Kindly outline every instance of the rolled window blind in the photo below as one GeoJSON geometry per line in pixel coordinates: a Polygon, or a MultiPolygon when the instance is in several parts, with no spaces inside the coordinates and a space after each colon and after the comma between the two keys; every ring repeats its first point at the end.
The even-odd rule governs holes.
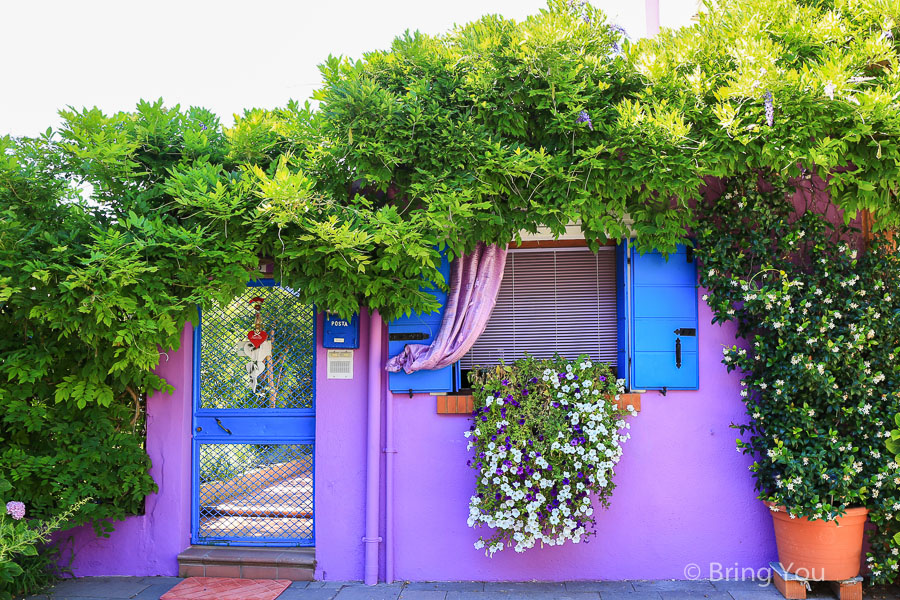
{"type": "Polygon", "coordinates": [[[539,358],[550,358],[556,353],[571,360],[584,353],[596,360],[615,365],[617,360],[615,251],[613,247],[603,247],[596,254],[586,249],[524,250],[511,250],[507,256],[504,276],[495,307],[485,330],[470,351],[459,361],[462,369],[512,362],[529,354],[539,358]]]}

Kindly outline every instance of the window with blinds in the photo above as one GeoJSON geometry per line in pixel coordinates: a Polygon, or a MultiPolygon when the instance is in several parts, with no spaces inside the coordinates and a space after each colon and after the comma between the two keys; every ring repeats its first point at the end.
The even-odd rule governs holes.
{"type": "Polygon", "coordinates": [[[473,347],[459,362],[462,370],[516,361],[527,353],[538,358],[550,358],[556,353],[571,360],[584,353],[597,360],[616,365],[617,356],[615,247],[604,247],[595,253],[585,248],[531,249],[511,250],[507,256],[504,276],[495,307],[485,330],[473,347]]]}

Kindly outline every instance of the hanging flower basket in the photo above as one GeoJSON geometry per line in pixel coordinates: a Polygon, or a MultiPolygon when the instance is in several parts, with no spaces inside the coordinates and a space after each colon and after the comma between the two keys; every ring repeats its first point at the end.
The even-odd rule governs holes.
{"type": "Polygon", "coordinates": [[[594,508],[592,497],[602,506],[608,506],[613,489],[614,468],[622,456],[622,443],[630,437],[624,415],[636,413],[631,406],[626,412],[620,409],[616,401],[623,382],[617,381],[607,365],[595,363],[583,356],[575,361],[526,359],[475,373],[473,380],[475,403],[474,424],[466,434],[476,455],[469,463],[478,473],[476,493],[470,499],[469,527],[492,527],[494,535],[480,538],[474,545],[491,556],[509,545],[520,553],[539,544],[560,545],[568,541],[576,543],[592,533],[594,508]]]}

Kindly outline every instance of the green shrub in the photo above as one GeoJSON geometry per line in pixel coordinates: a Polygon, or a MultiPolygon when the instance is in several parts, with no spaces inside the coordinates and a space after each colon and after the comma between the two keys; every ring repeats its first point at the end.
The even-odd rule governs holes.
{"type": "Polygon", "coordinates": [[[759,192],[755,176],[728,181],[726,192],[710,205],[697,233],[702,285],[708,289],[707,301],[719,322],[736,321],[742,344],[724,348],[724,365],[744,373],[742,394],[749,418],[738,428],[750,438],[738,441],[738,448],[757,459],[752,468],[760,498],[785,508],[792,516],[832,520],[853,506],[866,506],[878,530],[872,534],[869,561],[873,581],[886,583],[897,578],[900,559],[892,539],[900,524],[895,517],[900,511],[900,466],[884,446],[900,395],[900,320],[894,316],[900,311],[900,255],[880,242],[861,254],[847,242],[853,232],[834,226],[811,207],[797,211],[792,203],[793,185],[776,185],[773,192],[759,192]]]}
{"type": "Polygon", "coordinates": [[[7,600],[16,596],[25,595],[40,589],[52,582],[61,571],[57,563],[59,556],[58,549],[48,546],[52,532],[66,525],[70,518],[79,512],[88,500],[82,500],[61,511],[52,519],[45,521],[27,518],[30,507],[16,498],[20,497],[6,480],[0,478],[0,600],[7,600]]]}
{"type": "MultiPolygon", "coordinates": [[[[0,476],[14,483],[18,499],[28,505],[30,514],[41,519],[53,518],[60,506],[70,506],[85,496],[94,498],[69,521],[73,526],[92,520],[98,533],[113,530],[108,520],[120,520],[129,515],[143,513],[145,495],[156,491],[156,486],[149,476],[150,460],[144,447],[143,414],[140,407],[116,401],[105,407],[93,404],[78,409],[72,402],[57,403],[41,395],[42,384],[21,392],[33,394],[31,398],[14,397],[4,402],[4,411],[0,413],[0,476]]],[[[19,386],[9,385],[5,391],[16,392],[19,386]]]]}
{"type": "Polygon", "coordinates": [[[895,460],[900,464],[900,414],[897,414],[894,419],[897,429],[892,430],[890,439],[887,442],[887,446],[889,451],[896,454],[895,460]]]}
{"type": "Polygon", "coordinates": [[[228,450],[224,452],[218,452],[218,450],[206,449],[211,453],[216,453],[212,459],[203,456],[203,448],[201,448],[200,469],[200,482],[207,482],[217,480],[226,481],[240,475],[253,468],[259,466],[259,458],[254,445],[244,444],[226,446],[228,450]]]}

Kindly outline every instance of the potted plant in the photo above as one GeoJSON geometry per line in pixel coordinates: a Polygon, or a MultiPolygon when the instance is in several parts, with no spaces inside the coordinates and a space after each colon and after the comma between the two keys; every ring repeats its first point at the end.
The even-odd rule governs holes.
{"type": "Polygon", "coordinates": [[[735,321],[741,344],[724,348],[724,365],[744,374],[742,394],[749,420],[736,426],[742,433],[737,449],[756,458],[751,468],[760,497],[772,510],[779,556],[784,569],[813,579],[844,580],[858,575],[866,514],[877,527],[870,537],[869,567],[874,582],[894,581],[898,567],[897,521],[894,517],[900,510],[900,470],[894,456],[885,451],[885,439],[900,397],[900,320],[893,317],[900,308],[900,258],[876,242],[867,252],[859,252],[847,227],[833,225],[818,212],[794,206],[794,186],[787,185],[760,192],[755,178],[728,182],[724,193],[708,207],[697,230],[702,285],[709,291],[705,297],[718,322],[735,321]]]}

